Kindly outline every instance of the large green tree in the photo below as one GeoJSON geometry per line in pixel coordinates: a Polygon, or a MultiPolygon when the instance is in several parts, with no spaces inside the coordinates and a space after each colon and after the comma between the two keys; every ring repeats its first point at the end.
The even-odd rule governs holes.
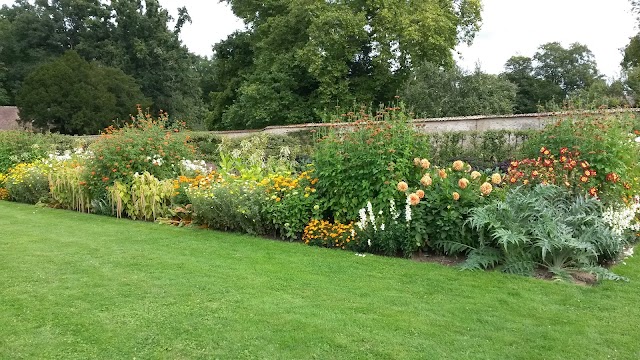
{"type": "Polygon", "coordinates": [[[597,69],[597,64],[593,55],[586,45],[575,43],[566,48],[556,42],[542,44],[532,58],[524,56],[513,56],[505,64],[505,69],[503,76],[518,86],[516,108],[516,113],[528,113],[535,112],[541,109],[562,107],[565,101],[576,92],[584,93],[588,89],[595,84],[601,85],[602,78],[597,69]]]}
{"type": "Polygon", "coordinates": [[[21,121],[32,124],[36,128],[46,129],[66,134],[94,134],[118,120],[122,122],[129,120],[129,115],[134,112],[137,104],[144,104],[148,102],[143,95],[138,85],[132,77],[125,74],[119,69],[107,67],[85,61],[74,51],[68,51],[59,58],[41,65],[27,76],[16,98],[16,103],[19,109],[21,121]]]}
{"type": "Polygon", "coordinates": [[[478,67],[473,73],[466,73],[457,67],[447,68],[429,63],[425,63],[415,69],[410,79],[404,87],[403,98],[407,105],[415,112],[417,116],[426,118],[433,117],[508,114],[513,113],[515,105],[517,87],[506,79],[500,76],[483,73],[478,67]]]}
{"type": "Polygon", "coordinates": [[[180,41],[179,36],[183,25],[191,20],[185,8],[180,9],[178,18],[173,20],[166,10],[160,6],[158,0],[17,0],[13,6],[3,6],[0,10],[0,60],[7,68],[7,89],[12,102],[27,75],[41,64],[59,56],[68,50],[74,50],[87,61],[97,61],[108,66],[119,68],[136,79],[145,95],[152,99],[155,111],[161,109],[180,116],[200,117],[203,106],[196,67],[198,60],[180,41]],[[175,26],[169,26],[175,20],[175,26]]]}
{"type": "Polygon", "coordinates": [[[214,48],[214,69],[230,69],[220,77],[220,87],[213,92],[211,127],[238,128],[317,120],[319,113],[337,103],[388,101],[397,93],[415,65],[427,61],[447,67],[453,66],[452,49],[461,42],[470,42],[479,26],[481,5],[479,0],[431,0],[415,1],[393,0],[385,1],[371,0],[324,1],[318,0],[227,0],[236,15],[244,20],[248,30],[233,35],[214,48]]]}

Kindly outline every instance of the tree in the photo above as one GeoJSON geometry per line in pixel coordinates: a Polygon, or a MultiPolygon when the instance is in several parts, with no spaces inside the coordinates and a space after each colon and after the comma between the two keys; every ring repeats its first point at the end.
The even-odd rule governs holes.
{"type": "Polygon", "coordinates": [[[96,134],[102,129],[112,124],[114,120],[126,121],[135,109],[136,104],[148,104],[134,79],[117,69],[86,62],[74,51],[68,51],[59,58],[41,65],[32,72],[25,80],[16,99],[21,121],[31,123],[34,127],[53,130],[65,134],[96,134]]]}
{"type": "Polygon", "coordinates": [[[564,98],[564,94],[560,86],[547,79],[536,77],[532,58],[521,56],[513,56],[505,63],[505,71],[502,75],[509,81],[517,86],[517,91],[514,111],[517,113],[535,113],[542,107],[550,103],[561,102],[564,98]]]}
{"type": "Polygon", "coordinates": [[[559,86],[562,90],[565,96],[576,90],[585,89],[602,77],[597,70],[597,65],[593,54],[586,45],[576,43],[572,44],[566,49],[556,42],[541,45],[534,57],[536,64],[534,74],[539,78],[549,81],[559,86]]]}
{"type": "Polygon", "coordinates": [[[244,33],[232,35],[214,50],[214,69],[229,67],[231,53],[236,62],[231,76],[224,76],[222,84],[239,84],[237,92],[222,90],[216,95],[212,123],[232,128],[317,120],[323,109],[335,106],[337,102],[385,102],[393,97],[407,78],[415,64],[427,61],[449,67],[453,65],[451,50],[461,42],[470,42],[479,26],[481,6],[479,0],[456,0],[392,1],[356,0],[341,1],[273,0],[268,2],[252,0],[226,0],[236,15],[243,19],[248,28],[244,33]]]}
{"type": "Polygon", "coordinates": [[[513,113],[516,97],[517,87],[506,79],[499,76],[483,73],[479,67],[473,73],[466,73],[457,67],[449,69],[429,63],[425,63],[414,70],[413,75],[404,88],[403,98],[409,107],[420,117],[440,117],[507,114],[513,113]]]}
{"type": "Polygon", "coordinates": [[[7,86],[12,102],[27,75],[41,64],[58,57],[68,50],[74,50],[87,61],[97,61],[108,66],[120,69],[137,80],[146,96],[152,99],[154,110],[165,110],[182,117],[198,118],[202,116],[203,105],[196,65],[199,60],[182,45],[179,35],[183,25],[191,20],[185,8],[179,9],[179,16],[173,29],[168,26],[173,20],[156,0],[17,0],[13,7],[3,6],[0,10],[0,60],[9,70],[7,74],[7,86]]]}

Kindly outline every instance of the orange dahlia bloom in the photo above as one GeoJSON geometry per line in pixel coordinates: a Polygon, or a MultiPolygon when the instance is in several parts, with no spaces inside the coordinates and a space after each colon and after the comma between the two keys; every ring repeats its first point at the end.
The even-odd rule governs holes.
{"type": "Polygon", "coordinates": [[[408,190],[408,184],[406,182],[402,181],[397,184],[397,189],[402,192],[404,192],[408,190]]]}
{"type": "Polygon", "coordinates": [[[432,179],[429,174],[425,174],[420,181],[423,186],[430,186],[432,183],[432,179]]]}
{"type": "Polygon", "coordinates": [[[464,162],[460,160],[456,160],[458,161],[454,161],[452,166],[453,170],[458,171],[462,171],[464,168],[464,162]]]}
{"type": "Polygon", "coordinates": [[[491,179],[492,183],[497,185],[501,183],[502,181],[502,176],[500,174],[496,173],[494,173],[491,177],[491,179]]]}
{"type": "Polygon", "coordinates": [[[425,192],[422,190],[420,189],[416,191],[416,193],[420,199],[423,199],[425,195],[425,192]]]}
{"type": "Polygon", "coordinates": [[[426,159],[422,159],[420,162],[420,166],[424,169],[428,169],[430,166],[430,162],[426,159]]]}
{"type": "Polygon", "coordinates": [[[408,197],[410,205],[415,206],[419,204],[420,202],[420,197],[415,193],[411,193],[408,197]]]}
{"type": "Polygon", "coordinates": [[[453,192],[452,196],[454,201],[458,201],[460,198],[460,194],[457,192],[453,192]]]}
{"type": "Polygon", "coordinates": [[[487,196],[488,195],[492,192],[493,188],[493,187],[490,183],[486,182],[480,186],[480,190],[482,194],[483,195],[487,196]]]}
{"type": "Polygon", "coordinates": [[[458,182],[458,186],[462,189],[464,189],[468,186],[469,182],[470,181],[465,178],[460,178],[458,182]]]}
{"type": "Polygon", "coordinates": [[[440,169],[438,172],[439,177],[443,179],[446,179],[447,178],[447,174],[445,170],[444,169],[440,169]]]}
{"type": "Polygon", "coordinates": [[[477,171],[473,171],[471,174],[471,179],[474,180],[480,177],[481,175],[481,173],[477,171]]]}

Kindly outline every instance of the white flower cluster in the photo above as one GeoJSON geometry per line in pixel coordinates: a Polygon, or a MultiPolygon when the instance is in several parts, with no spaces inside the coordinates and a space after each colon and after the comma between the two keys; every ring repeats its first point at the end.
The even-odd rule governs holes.
{"type": "Polygon", "coordinates": [[[67,161],[71,160],[74,156],[78,158],[85,158],[92,157],[93,153],[87,150],[85,151],[82,147],[78,147],[72,151],[71,150],[67,150],[63,152],[55,151],[57,152],[48,154],[48,158],[44,159],[42,162],[52,167],[54,163],[58,163],[67,161]]]}
{"type": "Polygon", "coordinates": [[[405,213],[405,219],[408,224],[412,219],[412,215],[410,199],[408,196],[406,200],[405,213]]]}
{"type": "Polygon", "coordinates": [[[151,162],[153,165],[158,166],[162,166],[164,162],[163,158],[159,155],[155,155],[152,157],[147,156],[146,160],[151,162]]]}
{"type": "Polygon", "coordinates": [[[208,172],[208,168],[204,160],[191,160],[185,159],[181,161],[182,168],[187,171],[198,172],[205,174],[208,172]]]}
{"type": "Polygon", "coordinates": [[[615,209],[612,207],[608,208],[603,214],[603,219],[611,228],[615,234],[622,235],[627,230],[640,231],[640,224],[636,219],[636,215],[640,209],[640,199],[637,195],[634,199],[633,204],[615,209]]]}

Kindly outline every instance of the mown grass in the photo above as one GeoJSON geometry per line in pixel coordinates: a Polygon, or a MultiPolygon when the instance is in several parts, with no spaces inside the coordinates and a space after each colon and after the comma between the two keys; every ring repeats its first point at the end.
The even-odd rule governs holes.
{"type": "Polygon", "coordinates": [[[338,251],[203,230],[178,228],[9,203],[0,201],[0,359],[38,358],[83,359],[157,358],[180,359],[206,358],[239,359],[369,358],[374,359],[640,359],[640,339],[637,329],[640,318],[640,259],[636,256],[614,270],[630,279],[629,283],[607,282],[593,288],[486,272],[464,272],[438,265],[338,251]]]}

